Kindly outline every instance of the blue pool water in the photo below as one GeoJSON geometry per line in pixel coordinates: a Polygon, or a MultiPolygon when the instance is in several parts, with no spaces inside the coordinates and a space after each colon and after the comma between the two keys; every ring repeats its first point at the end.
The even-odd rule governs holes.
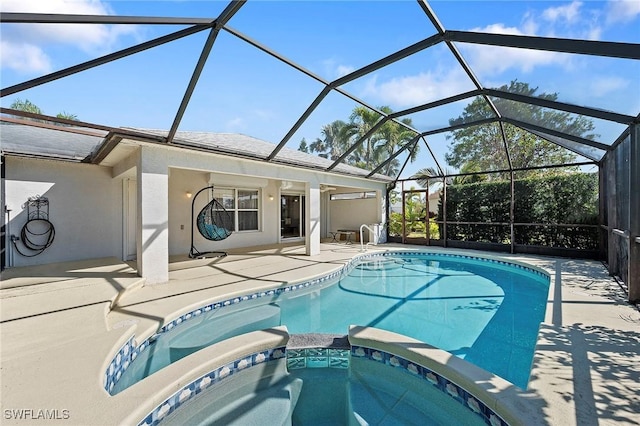
{"type": "Polygon", "coordinates": [[[480,260],[423,255],[419,256],[397,256],[361,263],[337,284],[304,294],[294,295],[278,302],[282,312],[281,322],[287,325],[290,333],[345,333],[349,325],[367,325],[406,335],[443,349],[510,381],[522,388],[526,388],[540,324],[544,318],[549,283],[549,279],[532,271],[480,260]]]}
{"type": "Polygon", "coordinates": [[[189,320],[164,333],[133,361],[116,384],[112,393],[116,393],[172,362],[211,344],[235,335],[279,325],[286,325],[290,333],[321,333],[346,334],[350,325],[370,326],[403,334],[441,348],[508,380],[522,388],[527,387],[539,326],[544,317],[549,283],[548,277],[524,268],[518,268],[502,263],[464,257],[454,257],[428,253],[404,254],[372,258],[357,263],[348,275],[335,282],[326,282],[295,291],[281,292],[216,309],[189,320]]]}

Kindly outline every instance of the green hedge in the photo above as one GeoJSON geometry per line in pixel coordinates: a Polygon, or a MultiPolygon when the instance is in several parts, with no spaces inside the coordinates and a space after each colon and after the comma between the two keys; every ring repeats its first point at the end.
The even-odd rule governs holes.
{"type": "MultiPolygon", "coordinates": [[[[514,223],[567,224],[598,224],[598,175],[591,173],[572,173],[515,180],[514,185],[515,194],[514,215],[514,223]]],[[[480,225],[447,225],[447,238],[453,240],[503,243],[510,244],[510,226],[491,224],[498,222],[509,223],[510,203],[510,181],[491,181],[447,186],[447,221],[470,222],[487,222],[480,225]]],[[[594,250],[598,248],[598,229],[581,226],[567,227],[547,226],[515,226],[515,244],[586,249],[594,250]]],[[[439,207],[438,221],[443,221],[442,198],[439,207]]]]}

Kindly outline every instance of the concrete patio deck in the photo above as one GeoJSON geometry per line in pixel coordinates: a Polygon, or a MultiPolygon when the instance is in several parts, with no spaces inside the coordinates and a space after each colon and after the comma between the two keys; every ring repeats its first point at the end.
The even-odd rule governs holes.
{"type": "MultiPolygon", "coordinates": [[[[168,319],[210,300],[307,279],[339,269],[359,253],[359,245],[323,243],[320,255],[308,257],[300,245],[282,245],[230,251],[228,257],[207,259],[171,258],[169,284],[145,286],[132,267],[114,258],[40,266],[36,268],[12,268],[3,272],[0,287],[1,398],[2,424],[58,423],[80,425],[127,424],[127,416],[138,401],[107,394],[102,384],[104,370],[113,351],[133,333],[138,337],[148,336],[168,319]],[[17,418],[20,410],[56,410],[59,419],[25,421],[17,418]]],[[[499,254],[504,258],[525,262],[544,269],[552,276],[545,322],[541,326],[531,379],[526,395],[530,403],[539,407],[540,417],[535,423],[554,425],[639,425],[640,420],[640,314],[637,308],[626,303],[623,290],[599,262],[548,257],[499,254]]],[[[381,245],[370,251],[398,248],[420,249],[416,246],[381,245]]]]}

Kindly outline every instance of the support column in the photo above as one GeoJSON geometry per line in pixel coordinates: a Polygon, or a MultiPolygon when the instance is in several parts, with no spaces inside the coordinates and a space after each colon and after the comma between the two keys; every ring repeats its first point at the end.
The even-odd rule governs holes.
{"type": "Polygon", "coordinates": [[[510,215],[509,213],[510,221],[510,241],[511,239],[510,250],[511,254],[515,254],[515,230],[514,226],[515,218],[515,192],[514,173],[512,169],[510,172],[510,215]]]}
{"type": "Polygon", "coordinates": [[[376,191],[379,201],[377,211],[377,216],[375,216],[379,218],[380,227],[378,235],[378,243],[387,243],[387,233],[389,223],[388,208],[388,191],[386,190],[384,191],[376,191]]]}
{"type": "Polygon", "coordinates": [[[443,180],[443,222],[444,220],[443,229],[443,235],[441,235],[441,236],[443,240],[443,245],[446,249],[447,245],[447,190],[447,177],[444,177],[443,180]]]}
{"type": "MultiPolygon", "coordinates": [[[[606,205],[607,213],[607,251],[608,255],[607,262],[610,275],[620,275],[620,267],[618,263],[618,249],[615,239],[620,237],[613,234],[613,229],[619,226],[618,220],[618,203],[616,202],[620,196],[616,183],[618,163],[616,160],[616,150],[607,153],[603,163],[606,170],[605,183],[607,191],[606,205]]],[[[621,149],[620,145],[617,149],[621,149]]]]}
{"type": "Polygon", "coordinates": [[[630,152],[629,165],[630,169],[629,178],[629,192],[630,196],[629,203],[629,256],[628,277],[629,301],[635,303],[640,302],[640,125],[636,124],[630,126],[630,152]]]}
{"type": "Polygon", "coordinates": [[[139,154],[137,172],[137,260],[138,274],[146,280],[146,284],[166,283],[169,279],[168,257],[168,169],[165,156],[160,152],[151,148],[141,147],[139,154]]]}
{"type": "Polygon", "coordinates": [[[305,186],[305,197],[306,201],[305,206],[305,228],[305,241],[306,255],[312,256],[320,254],[320,239],[321,235],[320,208],[320,189],[319,184],[307,182],[305,186]]]}

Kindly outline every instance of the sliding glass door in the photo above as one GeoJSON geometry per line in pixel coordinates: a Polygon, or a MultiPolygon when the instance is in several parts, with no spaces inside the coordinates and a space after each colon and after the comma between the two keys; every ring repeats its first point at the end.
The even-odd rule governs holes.
{"type": "Polygon", "coordinates": [[[305,221],[305,199],[304,195],[296,194],[281,194],[281,213],[280,217],[281,221],[281,239],[298,238],[303,238],[305,235],[304,227],[305,221]]]}

